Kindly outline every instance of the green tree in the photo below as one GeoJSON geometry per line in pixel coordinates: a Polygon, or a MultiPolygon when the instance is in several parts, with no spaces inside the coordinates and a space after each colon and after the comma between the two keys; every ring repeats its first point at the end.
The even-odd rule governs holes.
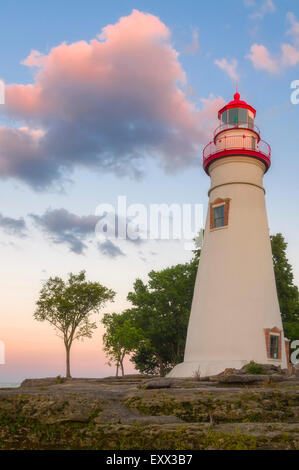
{"type": "Polygon", "coordinates": [[[36,302],[37,308],[34,314],[34,318],[39,321],[48,321],[58,331],[64,342],[66,353],[66,377],[71,379],[70,364],[70,352],[73,341],[78,339],[82,339],[86,337],[90,338],[94,329],[96,328],[96,323],[91,321],[90,317],[92,313],[97,312],[103,307],[106,301],[114,299],[115,292],[107,288],[96,282],[87,281],[85,271],[81,271],[78,275],[70,273],[66,283],[60,277],[51,277],[43,284],[38,301],[36,302]]]}
{"type": "Polygon", "coordinates": [[[136,348],[131,357],[131,360],[134,364],[136,369],[140,372],[145,374],[156,375],[161,374],[160,365],[160,359],[158,354],[157,356],[156,350],[151,345],[149,340],[145,340],[141,342],[137,348],[136,348]]]}
{"type": "Polygon", "coordinates": [[[288,260],[286,252],[287,245],[282,234],[278,233],[271,236],[271,242],[275,277],[278,296],[285,334],[288,339],[293,340],[299,338],[299,296],[298,289],[294,282],[292,267],[288,260]]]}
{"type": "Polygon", "coordinates": [[[135,326],[133,320],[129,311],[125,311],[121,314],[114,313],[110,314],[105,314],[101,321],[105,328],[105,332],[103,336],[104,351],[105,351],[110,363],[114,363],[116,366],[116,377],[119,373],[119,368],[121,368],[122,376],[124,376],[124,358],[134,350],[143,338],[143,332],[135,326]]]}
{"type": "Polygon", "coordinates": [[[154,373],[158,371],[161,376],[165,375],[174,365],[183,360],[187,329],[191,306],[194,286],[198,263],[198,256],[195,256],[190,262],[174,266],[158,271],[150,271],[148,284],[137,278],[134,284],[134,290],[128,294],[128,299],[134,306],[129,310],[134,323],[143,333],[144,339],[134,351],[131,359],[140,372],[154,373]]]}

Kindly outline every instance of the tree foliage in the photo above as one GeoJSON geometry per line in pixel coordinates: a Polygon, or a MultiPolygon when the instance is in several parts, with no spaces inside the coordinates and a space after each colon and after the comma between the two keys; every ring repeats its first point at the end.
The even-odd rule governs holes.
{"type": "Polygon", "coordinates": [[[39,321],[48,321],[58,331],[64,342],[66,350],[66,376],[71,378],[70,367],[70,351],[73,341],[79,339],[90,338],[94,329],[96,328],[96,323],[90,320],[91,314],[100,310],[108,300],[114,300],[115,292],[103,286],[97,282],[93,282],[87,281],[85,271],[82,271],[78,274],[70,273],[67,282],[63,281],[60,277],[50,277],[44,284],[40,292],[36,310],[34,314],[34,318],[39,321]]]}
{"type": "Polygon", "coordinates": [[[126,311],[121,314],[111,313],[113,314],[105,314],[102,320],[102,322],[105,328],[105,332],[103,336],[104,350],[105,351],[110,363],[114,363],[116,366],[116,376],[118,376],[119,368],[121,368],[122,376],[124,376],[124,359],[126,355],[132,352],[143,338],[143,334],[141,330],[136,327],[129,311],[126,311]]]}
{"type": "Polygon", "coordinates": [[[128,294],[128,300],[134,305],[130,310],[132,321],[143,333],[144,339],[134,351],[131,359],[140,372],[155,373],[159,371],[161,376],[183,359],[188,323],[198,262],[198,257],[194,257],[190,262],[174,266],[158,271],[150,271],[148,284],[139,279],[135,281],[133,291],[128,294]]]}
{"type": "Polygon", "coordinates": [[[271,236],[271,242],[275,277],[278,296],[285,334],[288,339],[293,340],[299,338],[299,296],[298,289],[294,282],[292,267],[288,260],[286,252],[287,245],[282,234],[278,233],[271,236]]]}
{"type": "MultiPolygon", "coordinates": [[[[138,348],[136,348],[131,357],[131,360],[134,364],[136,369],[140,372],[145,374],[156,375],[161,375],[161,366],[160,359],[155,349],[151,345],[149,340],[145,340],[139,344],[138,348]]],[[[166,368],[164,366],[163,370],[166,368]]]]}
{"type": "MultiPolygon", "coordinates": [[[[103,322],[106,328],[106,332],[104,336],[105,349],[110,358],[120,367],[125,354],[130,354],[136,369],[143,373],[164,375],[170,369],[183,360],[188,322],[191,308],[195,280],[200,253],[200,249],[198,247],[194,252],[194,258],[188,263],[180,264],[158,271],[151,271],[148,276],[148,282],[146,283],[139,279],[135,281],[132,292],[128,293],[128,299],[131,303],[132,307],[120,315],[105,316],[103,322]]],[[[291,340],[299,338],[299,298],[298,289],[294,284],[292,268],[287,258],[286,252],[287,244],[282,235],[278,234],[271,236],[274,270],[281,313],[286,337],[291,340]]]]}

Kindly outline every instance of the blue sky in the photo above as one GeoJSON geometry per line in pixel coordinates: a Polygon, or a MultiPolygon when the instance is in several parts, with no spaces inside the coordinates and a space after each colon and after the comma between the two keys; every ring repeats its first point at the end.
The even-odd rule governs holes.
{"type": "MultiPolygon", "coordinates": [[[[203,99],[218,99],[231,100],[235,89],[235,80],[214,62],[225,59],[228,64],[235,64],[234,73],[238,75],[240,95],[257,109],[256,123],[260,127],[262,136],[272,146],[272,166],[265,178],[270,233],[282,232],[289,243],[288,254],[293,266],[296,281],[299,285],[298,196],[298,139],[299,107],[290,103],[290,83],[299,78],[299,59],[290,65],[281,55],[281,44],[290,44],[294,55],[299,50],[298,37],[289,31],[299,20],[298,1],[240,1],[234,0],[202,2],[165,0],[161,1],[67,1],[61,2],[11,1],[1,5],[0,26],[0,77],[8,84],[27,85],[35,82],[36,69],[21,63],[34,49],[47,56],[53,47],[94,39],[107,24],[116,25],[121,17],[129,17],[133,9],[154,15],[170,32],[169,45],[179,54],[177,60],[186,77],[183,89],[187,101],[198,110],[203,110],[203,99]],[[265,47],[270,61],[264,67],[248,57],[254,44],[265,47]]],[[[168,150],[166,171],[164,160],[145,152],[142,156],[143,177],[137,179],[123,172],[107,171],[94,165],[75,163],[59,183],[38,189],[18,175],[0,173],[1,215],[16,220],[23,217],[27,227],[26,237],[17,237],[4,230],[0,231],[2,295],[0,338],[7,343],[8,363],[0,368],[0,380],[18,380],[31,373],[31,360],[39,346],[38,336],[46,339],[47,346],[32,368],[38,376],[44,371],[45,358],[50,348],[60,352],[60,343],[49,327],[33,323],[32,315],[42,279],[54,274],[64,276],[71,270],[86,269],[89,276],[116,290],[118,294],[114,306],[107,306],[108,311],[121,311],[126,305],[126,295],[136,277],[146,278],[147,271],[190,259],[190,254],[181,245],[172,242],[140,246],[122,246],[125,256],[112,258],[99,252],[92,242],[92,235],[86,243],[90,246],[83,255],[74,253],[66,243],[52,243],[47,234],[34,224],[29,214],[42,215],[49,209],[65,209],[69,212],[83,217],[94,213],[96,206],[102,202],[115,203],[118,195],[126,195],[129,203],[203,203],[206,210],[209,179],[201,169],[201,152],[192,157],[192,165],[171,165],[171,154],[168,150]],[[21,349],[27,351],[26,360],[21,358],[21,349]],[[26,332],[26,341],[21,332],[26,332]]],[[[74,366],[76,374],[84,374],[84,364],[80,357],[91,357],[100,347],[100,329],[95,339],[79,346],[74,366]]],[[[15,126],[36,126],[37,122],[27,116],[2,112],[0,107],[0,125],[15,126]]],[[[53,364],[47,360],[47,373],[63,373],[63,358],[58,354],[53,364]]],[[[103,356],[99,354],[99,364],[90,366],[87,375],[108,373],[103,356]]],[[[202,149],[209,138],[207,131],[199,138],[198,149],[202,149]]],[[[5,150],[0,148],[0,163],[5,150]]],[[[39,116],[39,124],[44,125],[45,121],[39,116]]]]}

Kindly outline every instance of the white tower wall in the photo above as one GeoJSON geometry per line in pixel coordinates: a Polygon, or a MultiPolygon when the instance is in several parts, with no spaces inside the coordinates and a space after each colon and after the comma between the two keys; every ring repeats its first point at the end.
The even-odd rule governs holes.
{"type": "Polygon", "coordinates": [[[271,363],[286,368],[287,366],[282,323],[276,289],[265,201],[265,191],[263,187],[264,164],[257,159],[240,155],[218,159],[210,165],[209,172],[211,179],[211,187],[209,193],[209,202],[212,203],[218,199],[229,200],[228,225],[210,230],[210,203],[207,218],[204,239],[195,286],[186,344],[184,362],[176,366],[168,376],[173,377],[189,377],[199,372],[201,376],[214,375],[229,367],[239,368],[252,360],[262,364],[271,363]],[[275,328],[281,329],[281,359],[269,359],[266,346],[265,329],[275,328]]]}

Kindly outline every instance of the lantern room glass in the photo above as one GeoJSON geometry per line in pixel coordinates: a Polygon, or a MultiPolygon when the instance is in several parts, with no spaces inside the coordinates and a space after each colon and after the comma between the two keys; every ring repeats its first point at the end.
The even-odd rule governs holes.
{"type": "Polygon", "coordinates": [[[221,116],[221,120],[222,124],[229,124],[230,126],[237,127],[240,125],[240,127],[246,127],[252,129],[253,129],[254,125],[254,120],[249,114],[248,110],[245,108],[241,108],[235,107],[237,108],[232,108],[224,111],[221,116]]]}

